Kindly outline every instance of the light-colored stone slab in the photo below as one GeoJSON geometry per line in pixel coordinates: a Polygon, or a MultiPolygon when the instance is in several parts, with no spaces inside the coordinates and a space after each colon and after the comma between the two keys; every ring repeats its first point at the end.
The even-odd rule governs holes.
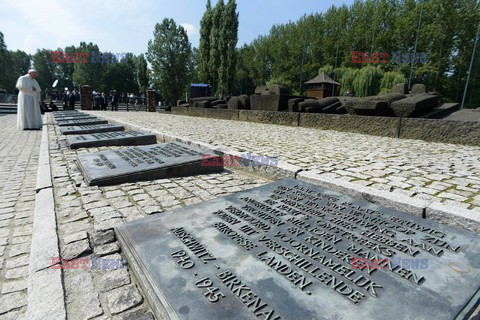
{"type": "Polygon", "coordinates": [[[462,209],[455,206],[446,205],[438,202],[435,202],[426,207],[426,219],[431,220],[450,225],[454,227],[460,228],[477,233],[480,232],[480,217],[479,213],[471,210],[462,209]]]}
{"type": "Polygon", "coordinates": [[[30,274],[29,280],[28,293],[27,320],[66,320],[66,315],[64,299],[64,293],[61,276],[61,270],[49,268],[41,271],[30,274]]]}

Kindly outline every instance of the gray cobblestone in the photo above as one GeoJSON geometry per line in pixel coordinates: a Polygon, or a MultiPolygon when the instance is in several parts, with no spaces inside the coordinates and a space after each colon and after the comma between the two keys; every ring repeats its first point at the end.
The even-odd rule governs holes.
{"type": "Polygon", "coordinates": [[[112,314],[117,314],[121,312],[125,311],[136,306],[142,302],[142,297],[139,292],[135,285],[129,285],[114,290],[110,292],[107,298],[108,300],[108,306],[112,314]]]}
{"type": "Polygon", "coordinates": [[[339,175],[346,177],[342,180],[391,192],[400,188],[415,198],[427,197],[436,202],[455,200],[462,209],[467,202],[469,209],[479,208],[478,202],[471,202],[471,198],[477,194],[480,189],[480,164],[478,160],[480,153],[480,147],[426,142],[419,140],[406,140],[381,137],[374,137],[360,134],[303,128],[194,117],[189,117],[166,114],[155,114],[116,112],[91,112],[107,118],[122,122],[160,134],[173,135],[180,138],[206,143],[235,152],[272,156],[278,156],[280,161],[296,165],[304,169],[317,170],[335,178],[339,175]],[[452,188],[462,192],[449,192],[465,198],[445,198],[439,193],[452,188]],[[309,139],[298,139],[299,136],[309,137],[309,139]],[[374,181],[370,186],[367,181],[374,181]],[[386,181],[397,181],[392,184],[386,181]]]}

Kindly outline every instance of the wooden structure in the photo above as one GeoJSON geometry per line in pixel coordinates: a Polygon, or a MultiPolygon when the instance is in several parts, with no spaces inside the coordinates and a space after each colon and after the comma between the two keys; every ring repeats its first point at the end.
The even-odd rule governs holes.
{"type": "Polygon", "coordinates": [[[336,96],[339,88],[340,84],[329,77],[329,76],[322,72],[316,77],[304,83],[307,94],[308,97],[322,98],[327,97],[336,96]]]}

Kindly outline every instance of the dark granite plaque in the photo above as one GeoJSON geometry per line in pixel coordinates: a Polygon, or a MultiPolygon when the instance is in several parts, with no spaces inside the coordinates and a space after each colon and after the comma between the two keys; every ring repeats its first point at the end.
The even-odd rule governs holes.
{"type": "Polygon", "coordinates": [[[86,115],[85,113],[75,112],[67,112],[63,113],[55,113],[53,114],[56,119],[64,117],[69,117],[82,116],[86,115]]]}
{"type": "Polygon", "coordinates": [[[145,218],[115,227],[116,234],[134,272],[158,318],[167,319],[442,319],[463,319],[478,304],[480,281],[480,236],[429,221],[291,179],[276,182],[262,187],[145,218]]]}
{"type": "Polygon", "coordinates": [[[74,113],[78,113],[78,111],[76,110],[68,110],[66,111],[53,111],[52,114],[55,115],[69,114],[74,113]]]}
{"type": "Polygon", "coordinates": [[[78,163],[86,181],[91,185],[110,185],[130,182],[141,181],[209,173],[219,172],[223,170],[223,166],[220,165],[220,157],[211,155],[212,152],[208,152],[192,146],[177,142],[172,142],[168,143],[134,147],[111,151],[83,154],[78,156],[78,163]],[[211,166],[214,162],[219,165],[211,166]]]}
{"type": "Polygon", "coordinates": [[[123,131],[125,131],[124,126],[111,124],[103,124],[99,125],[91,125],[69,126],[65,126],[60,128],[61,133],[66,135],[79,134],[86,134],[106,132],[123,131]]]}
{"type": "Polygon", "coordinates": [[[53,115],[56,117],[73,116],[87,115],[89,114],[81,112],[73,111],[66,111],[61,113],[53,112],[53,115]]]}
{"type": "Polygon", "coordinates": [[[107,146],[126,146],[147,145],[156,143],[156,136],[153,134],[136,131],[132,131],[126,132],[121,131],[117,132],[98,133],[83,135],[72,135],[67,137],[66,140],[71,149],[107,146]]]}
{"type": "Polygon", "coordinates": [[[70,116],[60,117],[56,118],[57,122],[65,121],[78,120],[93,119],[97,119],[99,118],[89,115],[82,115],[80,116],[70,116]]]}
{"type": "Polygon", "coordinates": [[[74,120],[62,121],[58,121],[58,125],[61,126],[73,126],[86,125],[103,124],[107,124],[108,122],[107,120],[98,118],[96,119],[84,119],[74,120]]]}

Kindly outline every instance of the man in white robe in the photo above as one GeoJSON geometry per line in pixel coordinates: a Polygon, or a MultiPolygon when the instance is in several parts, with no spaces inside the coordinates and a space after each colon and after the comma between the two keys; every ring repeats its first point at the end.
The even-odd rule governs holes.
{"type": "Polygon", "coordinates": [[[35,80],[37,73],[34,69],[30,69],[27,75],[20,76],[17,81],[16,87],[19,91],[18,97],[17,118],[17,129],[21,130],[28,129],[41,129],[43,124],[41,114],[39,100],[40,102],[40,96],[41,90],[37,81],[35,80]]]}

